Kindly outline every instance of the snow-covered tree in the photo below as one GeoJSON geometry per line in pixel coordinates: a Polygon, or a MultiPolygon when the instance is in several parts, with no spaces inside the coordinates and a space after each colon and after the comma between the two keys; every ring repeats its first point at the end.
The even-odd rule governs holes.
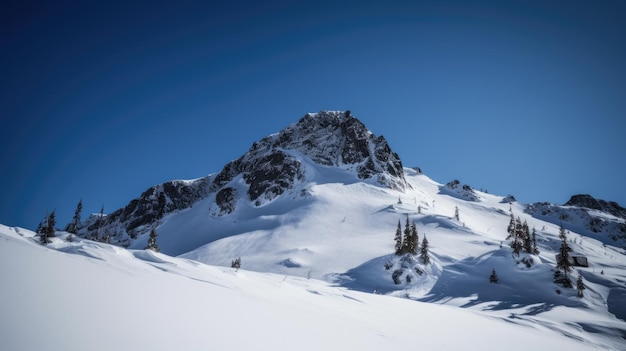
{"type": "Polygon", "coordinates": [[[582,275],[580,274],[579,273],[577,280],[577,296],[581,298],[584,296],[583,293],[583,291],[585,288],[582,275]]]}
{"type": "Polygon", "coordinates": [[[241,259],[239,256],[238,258],[232,261],[231,264],[231,268],[235,268],[235,270],[238,270],[241,266],[241,259]]]}
{"type": "Polygon", "coordinates": [[[55,235],[55,229],[56,223],[55,214],[55,210],[53,210],[50,214],[47,219],[46,230],[47,237],[54,237],[55,235]]]}
{"type": "Polygon", "coordinates": [[[413,255],[416,255],[418,251],[419,242],[419,238],[417,230],[415,223],[412,223],[411,228],[410,240],[410,244],[409,249],[410,247],[410,251],[409,253],[413,255]]]}
{"type": "Polygon", "coordinates": [[[573,287],[568,275],[572,270],[572,266],[570,262],[570,257],[569,252],[573,251],[569,246],[567,242],[567,233],[562,224],[561,225],[559,231],[559,236],[561,239],[561,245],[559,249],[559,253],[557,256],[557,260],[556,264],[557,272],[563,272],[562,276],[555,274],[555,282],[559,283],[563,285],[563,287],[573,287]]]}
{"type": "Polygon", "coordinates": [[[411,231],[410,227],[409,218],[407,214],[403,238],[401,253],[403,254],[410,253],[411,251],[411,231]]]}
{"type": "Polygon", "coordinates": [[[401,223],[399,219],[398,221],[397,228],[395,236],[395,254],[397,255],[401,255],[402,253],[402,232],[401,223]]]}
{"type": "Polygon", "coordinates": [[[534,227],[533,228],[532,233],[532,237],[531,242],[532,240],[532,254],[537,255],[541,252],[538,250],[536,238],[536,231],[534,227]]]}
{"type": "Polygon", "coordinates": [[[425,234],[424,235],[421,246],[420,251],[420,257],[424,265],[428,265],[430,263],[429,250],[429,244],[425,234]]]}
{"type": "Polygon", "coordinates": [[[511,236],[512,236],[512,240],[510,245],[513,250],[513,255],[518,256],[519,256],[520,253],[523,247],[522,233],[523,233],[522,229],[522,225],[521,221],[519,217],[516,218],[518,219],[515,219],[511,236]]]}
{"type": "Polygon", "coordinates": [[[153,228],[150,233],[148,244],[145,248],[147,250],[151,250],[157,252],[159,252],[160,251],[157,244],[156,240],[157,236],[157,233],[155,228],[153,228]]]}
{"type": "Polygon", "coordinates": [[[81,214],[83,206],[82,203],[82,199],[81,199],[78,204],[71,222],[66,226],[65,231],[73,234],[77,234],[81,221],[81,214]]]}
{"type": "Polygon", "coordinates": [[[521,231],[519,234],[521,237],[522,244],[525,252],[532,254],[533,253],[532,236],[531,238],[529,227],[526,220],[524,220],[521,227],[521,231]]]}

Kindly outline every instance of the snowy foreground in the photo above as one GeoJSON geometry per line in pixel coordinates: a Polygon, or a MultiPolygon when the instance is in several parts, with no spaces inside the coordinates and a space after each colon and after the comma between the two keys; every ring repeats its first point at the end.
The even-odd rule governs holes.
{"type": "Polygon", "coordinates": [[[582,350],[591,347],[584,332],[573,329],[566,338],[561,331],[511,318],[509,324],[483,313],[386,296],[358,292],[331,286],[323,281],[209,266],[148,251],[130,251],[109,245],[84,241],[67,244],[56,238],[51,250],[32,242],[33,232],[2,226],[0,230],[0,250],[3,292],[0,304],[2,316],[0,350],[248,350],[252,349],[305,350],[379,350],[389,347],[420,347],[428,349],[495,349],[553,349],[565,347],[570,350],[582,350]]]}
{"type": "Polygon", "coordinates": [[[309,166],[310,178],[316,180],[259,208],[240,204],[237,212],[223,217],[212,215],[212,197],[199,202],[190,209],[167,216],[158,228],[161,253],[142,250],[147,236],[128,249],[82,239],[66,242],[67,233],[59,232],[48,246],[41,246],[30,230],[0,225],[0,350],[375,350],[417,348],[425,350],[626,350],[626,257],[622,249],[606,244],[605,238],[593,238],[570,231],[571,247],[589,260],[589,267],[577,267],[571,277],[584,276],[584,298],[576,297],[576,289],[565,289],[551,282],[558,245],[558,225],[542,221],[523,213],[524,205],[503,203],[503,197],[476,191],[479,198],[469,202],[461,193],[450,192],[427,177],[406,169],[412,188],[403,193],[363,183],[329,168],[309,166]],[[427,235],[433,264],[424,267],[425,274],[396,286],[384,264],[396,261],[393,239],[398,220],[404,224],[407,217],[417,225],[420,239],[427,235]],[[510,210],[537,229],[540,254],[534,256],[531,268],[515,261],[505,239],[510,210]],[[235,257],[242,257],[242,269],[236,271],[228,266],[235,257]],[[489,273],[497,269],[499,284],[489,284],[489,273]],[[452,218],[456,207],[461,219],[452,218]]]}

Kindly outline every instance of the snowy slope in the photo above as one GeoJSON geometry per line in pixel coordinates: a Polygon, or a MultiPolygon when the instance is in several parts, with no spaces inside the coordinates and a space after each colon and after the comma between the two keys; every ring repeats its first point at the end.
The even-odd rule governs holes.
{"type": "MultiPolygon", "coordinates": [[[[240,350],[259,343],[278,349],[303,349],[295,340],[299,337],[311,349],[339,349],[348,347],[343,332],[363,344],[349,344],[351,349],[376,349],[382,347],[425,345],[440,349],[444,346],[466,349],[466,342],[446,335],[464,329],[481,337],[465,335],[483,349],[512,348],[505,341],[538,333],[537,344],[519,344],[519,349],[552,345],[553,340],[576,349],[626,349],[626,253],[610,237],[614,229],[625,225],[618,205],[607,202],[615,215],[594,207],[582,211],[579,206],[525,205],[512,198],[481,192],[457,180],[440,184],[415,169],[404,168],[383,137],[376,137],[347,112],[327,111],[305,116],[297,123],[252,145],[249,152],[225,166],[221,172],[192,181],[178,181],[152,187],[126,207],[106,217],[103,232],[115,232],[113,243],[129,246],[130,250],[82,239],[72,244],[58,239],[46,247],[33,243],[33,232],[0,226],[3,276],[10,291],[2,303],[3,316],[11,316],[1,329],[13,337],[9,342],[38,344],[44,340],[14,339],[32,331],[33,320],[43,320],[46,336],[61,344],[62,330],[70,329],[81,349],[104,328],[108,335],[120,335],[124,347],[156,340],[172,349],[178,342],[187,349],[206,343],[221,349],[230,340],[240,350]],[[564,223],[574,255],[587,257],[589,267],[576,267],[570,278],[582,277],[586,288],[583,297],[554,283],[559,224],[564,223]],[[418,256],[395,256],[394,237],[399,221],[403,227],[407,220],[416,226],[420,240],[428,237],[430,264],[425,264],[418,256]],[[536,230],[539,254],[514,257],[506,237],[511,213],[536,230]],[[143,251],[151,228],[156,228],[161,255],[143,251]],[[250,338],[243,340],[235,330],[241,322],[250,338]],[[241,257],[242,270],[234,273],[229,264],[241,257]],[[55,321],[63,313],[71,315],[70,326],[55,321]],[[490,325],[505,335],[494,342],[490,325]],[[489,277],[495,269],[500,283],[491,285],[489,277]],[[438,320],[431,325],[420,318],[424,315],[438,320]]],[[[84,222],[79,236],[87,236],[98,224],[94,216],[84,222]]]]}
{"type": "MultiPolygon", "coordinates": [[[[506,348],[510,350],[551,349],[585,350],[595,347],[615,348],[610,339],[600,342],[584,331],[573,328],[565,337],[559,328],[513,319],[509,323],[480,312],[349,290],[317,280],[204,265],[197,262],[142,250],[136,251],[84,240],[67,243],[62,232],[48,247],[38,245],[29,230],[0,226],[0,274],[3,290],[0,306],[0,350],[216,350],[295,350],[374,350],[419,347],[425,349],[451,350],[468,349],[495,350],[506,348]]],[[[562,318],[569,319],[565,313],[556,313],[562,318]]]]}
{"type": "MultiPolygon", "coordinates": [[[[578,329],[618,342],[626,336],[624,301],[626,296],[626,259],[623,250],[574,232],[568,234],[576,254],[585,255],[590,263],[590,267],[577,267],[572,280],[582,273],[587,287],[583,299],[576,297],[575,289],[565,289],[553,283],[555,256],[559,248],[558,226],[533,217],[524,212],[525,204],[503,202],[503,197],[472,190],[477,198],[470,201],[451,193],[447,187],[409,169],[405,169],[405,177],[413,189],[402,192],[356,181],[349,173],[309,163],[307,167],[316,180],[305,189],[309,195],[306,199],[283,197],[261,209],[249,207],[224,217],[206,219],[206,226],[213,233],[225,233],[222,238],[181,256],[210,264],[228,266],[234,258],[241,257],[244,269],[303,277],[313,277],[355,290],[388,294],[417,300],[470,308],[504,318],[513,318],[517,323],[537,324],[561,330],[564,335],[575,335],[578,329]],[[384,264],[394,260],[393,238],[398,220],[404,225],[407,215],[417,226],[420,238],[426,235],[430,243],[433,262],[426,275],[417,277],[409,284],[395,285],[384,264]],[[510,211],[536,229],[540,252],[530,269],[513,258],[506,237],[510,211]],[[500,285],[489,284],[488,278],[494,268],[500,277],[500,285]],[[459,221],[453,219],[455,208],[459,209],[459,221]]],[[[181,216],[189,227],[199,227],[191,221],[194,211],[206,212],[205,204],[199,204],[181,216]]],[[[178,227],[179,217],[174,217],[160,228],[164,231],[178,227]]]]}

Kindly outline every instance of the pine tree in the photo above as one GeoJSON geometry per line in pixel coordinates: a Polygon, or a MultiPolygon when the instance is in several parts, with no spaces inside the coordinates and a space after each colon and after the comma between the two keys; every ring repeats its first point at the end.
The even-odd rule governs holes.
{"type": "Polygon", "coordinates": [[[48,232],[47,225],[49,217],[49,213],[47,211],[43,221],[40,221],[36,231],[39,237],[42,244],[46,244],[50,242],[48,239],[48,232]]]}
{"type": "Polygon", "coordinates": [[[561,225],[559,231],[559,236],[561,239],[561,244],[557,258],[557,266],[556,264],[557,271],[563,271],[563,276],[558,278],[556,282],[561,284],[565,287],[572,287],[572,283],[567,274],[572,271],[572,266],[569,260],[570,257],[568,253],[572,251],[567,242],[567,234],[562,224],[561,225]]]}
{"type": "Polygon", "coordinates": [[[531,237],[529,228],[526,220],[524,220],[524,221],[521,228],[521,238],[523,246],[525,252],[532,254],[533,252],[532,238],[531,237]]]}
{"type": "Polygon", "coordinates": [[[536,238],[536,231],[534,227],[533,226],[532,237],[532,254],[537,255],[541,252],[538,250],[536,238]]]}
{"type": "Polygon", "coordinates": [[[425,234],[422,241],[422,245],[420,251],[420,257],[424,265],[428,265],[430,263],[429,250],[429,244],[425,234]]]}
{"type": "Polygon", "coordinates": [[[513,255],[518,257],[523,247],[522,234],[523,233],[521,220],[518,216],[517,219],[515,219],[511,236],[512,236],[512,241],[510,245],[513,250],[513,255]]]}
{"type": "Polygon", "coordinates": [[[81,214],[83,205],[82,204],[82,199],[81,199],[78,204],[73,217],[72,222],[67,225],[65,229],[65,231],[66,231],[73,234],[77,234],[80,226],[81,220],[81,214]]]}
{"type": "Polygon", "coordinates": [[[396,229],[395,240],[395,254],[397,255],[401,255],[402,253],[402,233],[401,224],[400,220],[398,220],[397,231],[396,229]]]}
{"type": "Polygon", "coordinates": [[[407,215],[404,232],[402,247],[401,252],[403,254],[410,253],[411,251],[410,247],[411,245],[411,233],[409,219],[408,215],[407,215]]]}
{"type": "Polygon", "coordinates": [[[411,239],[410,252],[412,255],[416,255],[418,251],[419,242],[419,238],[415,223],[412,223],[411,228],[411,239]]]}
{"type": "Polygon", "coordinates": [[[499,279],[495,270],[496,269],[493,269],[491,274],[489,278],[490,283],[498,284],[499,280],[499,279]]]}
{"type": "Polygon", "coordinates": [[[47,219],[46,232],[46,234],[48,238],[53,237],[55,237],[55,229],[56,223],[55,214],[55,210],[53,210],[50,214],[47,219]]]}
{"type": "Polygon", "coordinates": [[[581,298],[584,296],[583,293],[583,291],[585,288],[582,275],[580,274],[579,273],[577,280],[577,296],[581,298]]]}
{"type": "Polygon", "coordinates": [[[515,233],[515,219],[513,214],[511,211],[510,218],[510,222],[507,228],[507,231],[508,235],[505,240],[508,240],[513,238],[515,233]]]}
{"type": "Polygon", "coordinates": [[[238,270],[241,266],[241,259],[239,256],[238,258],[232,261],[231,264],[231,268],[235,268],[235,270],[238,270]]]}
{"type": "Polygon", "coordinates": [[[157,234],[156,229],[153,228],[150,233],[148,244],[145,248],[147,250],[151,250],[157,252],[159,252],[160,251],[157,244],[156,240],[157,234]]]}

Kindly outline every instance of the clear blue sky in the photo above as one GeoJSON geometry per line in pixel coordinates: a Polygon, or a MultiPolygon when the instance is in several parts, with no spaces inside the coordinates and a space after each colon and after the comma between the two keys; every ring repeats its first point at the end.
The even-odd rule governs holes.
{"type": "Polygon", "coordinates": [[[297,1],[103,2],[84,1],[73,3],[14,1],[4,5],[0,14],[2,136],[0,183],[0,224],[34,228],[47,210],[56,209],[60,227],[68,223],[80,198],[84,203],[83,218],[103,205],[107,213],[124,206],[150,186],[174,179],[193,179],[218,171],[229,161],[242,155],[254,141],[294,123],[307,112],[349,109],[377,135],[383,134],[406,166],[419,166],[432,179],[444,183],[454,179],[502,195],[512,194],[525,203],[544,201],[562,204],[574,193],[587,193],[626,206],[625,169],[626,139],[626,2],[622,1],[433,1],[297,1]]]}

